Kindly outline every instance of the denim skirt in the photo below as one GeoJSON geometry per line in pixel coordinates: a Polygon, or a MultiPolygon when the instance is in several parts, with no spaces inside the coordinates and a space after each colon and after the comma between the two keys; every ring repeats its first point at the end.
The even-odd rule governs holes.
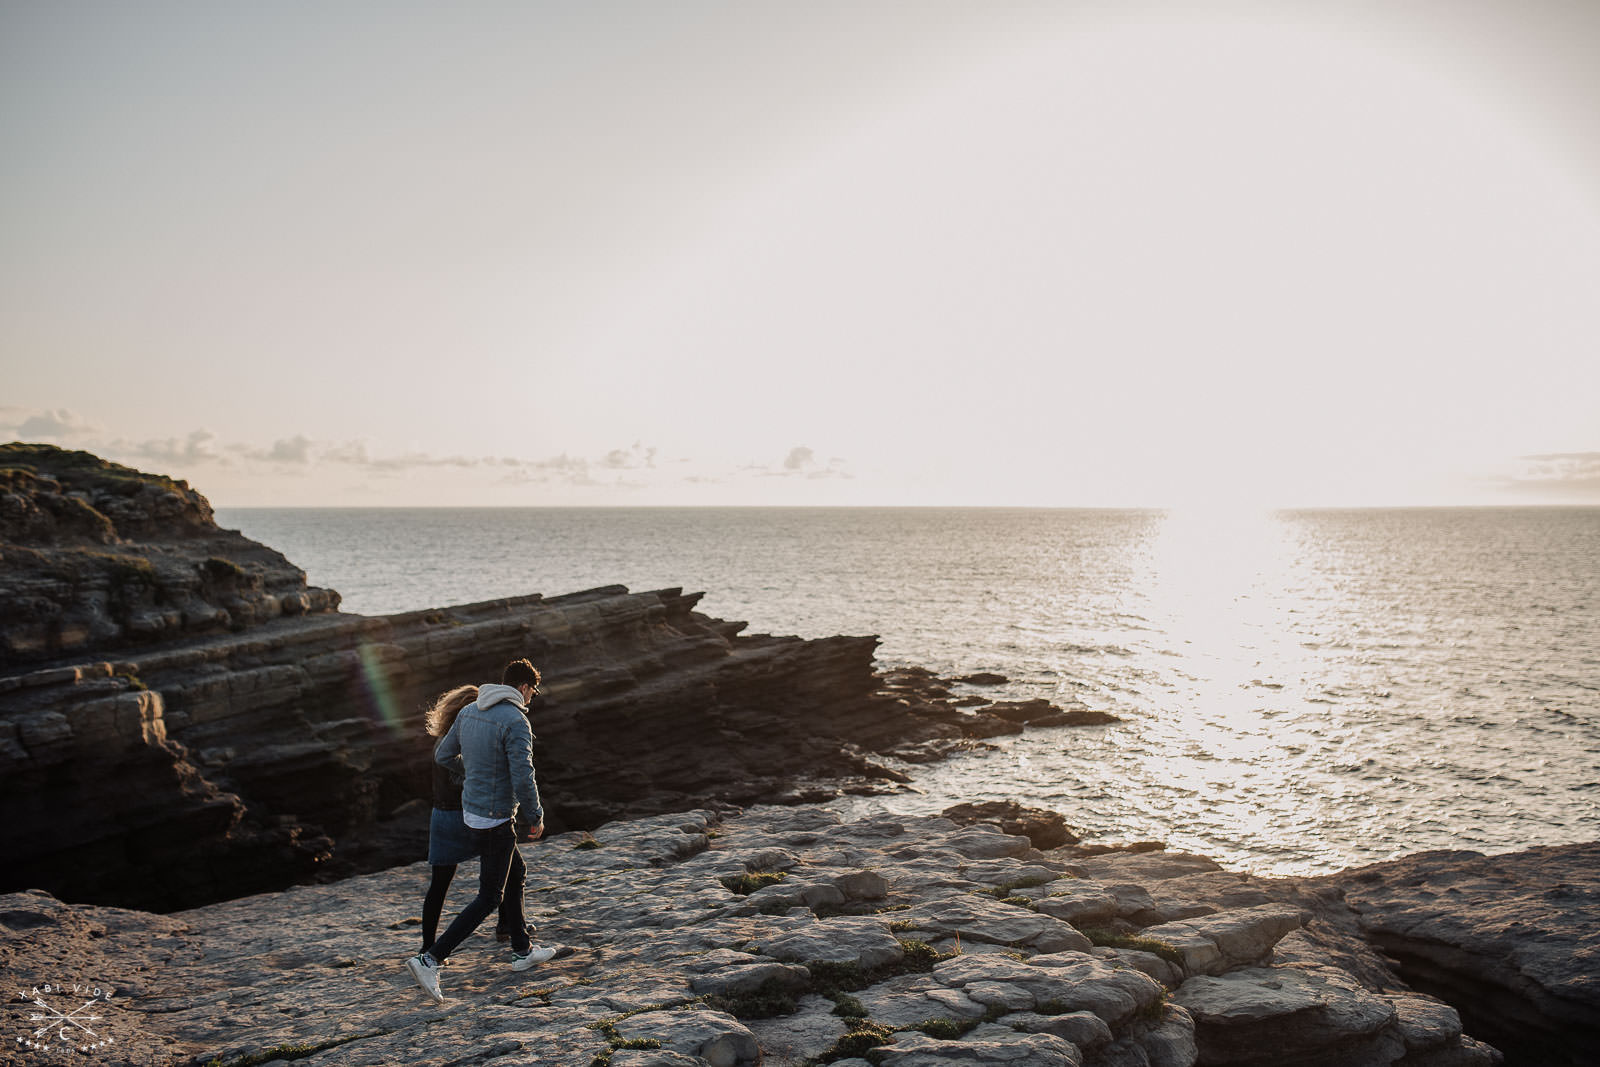
{"type": "Polygon", "coordinates": [[[479,854],[473,839],[472,831],[465,824],[462,811],[433,808],[431,812],[428,857],[429,864],[435,866],[456,865],[479,854]]]}

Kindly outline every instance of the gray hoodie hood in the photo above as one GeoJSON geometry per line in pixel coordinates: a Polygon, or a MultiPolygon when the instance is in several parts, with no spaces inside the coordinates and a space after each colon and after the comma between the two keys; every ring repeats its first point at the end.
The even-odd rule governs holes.
{"type": "Polygon", "coordinates": [[[477,698],[475,702],[480,709],[487,709],[496,704],[507,701],[512,703],[520,710],[526,711],[520,692],[516,687],[497,683],[480,685],[477,698]]]}

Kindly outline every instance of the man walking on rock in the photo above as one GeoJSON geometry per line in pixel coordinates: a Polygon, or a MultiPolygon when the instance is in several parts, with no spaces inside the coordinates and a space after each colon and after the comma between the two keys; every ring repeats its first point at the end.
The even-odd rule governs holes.
{"type": "Polygon", "coordinates": [[[418,983],[436,1002],[444,1002],[437,971],[454,949],[506,900],[506,919],[512,935],[512,970],[523,971],[556,955],[556,949],[532,945],[521,908],[526,869],[517,846],[515,820],[519,812],[528,826],[526,840],[538,840],[545,830],[531,755],[532,731],[527,717],[529,701],[538,694],[541,675],[526,658],[507,664],[500,684],[481,685],[476,701],[463,708],[435,750],[435,760],[444,765],[460,755],[465,777],[462,789],[462,814],[480,854],[480,891],[428,951],[407,960],[407,968],[418,983]]]}

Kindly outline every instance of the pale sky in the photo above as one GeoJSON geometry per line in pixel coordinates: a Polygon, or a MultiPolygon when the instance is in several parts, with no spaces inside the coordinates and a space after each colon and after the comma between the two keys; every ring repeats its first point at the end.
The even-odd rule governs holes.
{"type": "Polygon", "coordinates": [[[219,505],[841,504],[1171,506],[1202,501],[1278,505],[1600,502],[1600,4],[1549,0],[1130,2],[975,0],[823,2],[0,2],[0,438],[53,442],[188,480],[219,505]]]}

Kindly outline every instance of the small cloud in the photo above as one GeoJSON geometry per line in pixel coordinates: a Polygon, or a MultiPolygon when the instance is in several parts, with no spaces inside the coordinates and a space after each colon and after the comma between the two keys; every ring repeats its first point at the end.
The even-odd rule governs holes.
{"type": "Polygon", "coordinates": [[[109,450],[141,458],[167,463],[197,463],[219,459],[221,455],[215,434],[205,429],[198,429],[188,434],[186,438],[149,439],[137,443],[114,442],[109,450]]]}
{"type": "Polygon", "coordinates": [[[808,472],[807,477],[811,479],[838,478],[851,479],[855,476],[846,469],[846,462],[843,458],[831,457],[826,467],[808,472]]]}
{"type": "Polygon", "coordinates": [[[559,482],[575,486],[591,486],[599,484],[590,474],[591,463],[586,459],[562,454],[542,460],[518,460],[499,481],[503,484],[516,485],[521,484],[559,482]]]}
{"type": "Polygon", "coordinates": [[[552,479],[548,474],[535,471],[523,466],[517,466],[509,469],[496,480],[496,484],[507,486],[518,486],[532,484],[546,484],[552,479]]]}
{"type": "Polygon", "coordinates": [[[814,449],[803,446],[797,446],[791,450],[783,462],[781,470],[766,472],[770,475],[787,477],[802,476],[809,480],[833,478],[853,478],[846,470],[846,460],[836,457],[830,458],[825,466],[818,463],[814,449]]]}
{"type": "Polygon", "coordinates": [[[369,463],[369,456],[365,442],[359,440],[346,442],[330,446],[324,450],[322,458],[326,461],[360,466],[369,463]]]}
{"type": "Polygon", "coordinates": [[[589,466],[588,461],[580,457],[570,457],[565,452],[559,456],[537,461],[527,461],[525,465],[536,469],[565,474],[586,474],[589,466]]]}
{"type": "Polygon", "coordinates": [[[313,441],[301,434],[288,439],[281,439],[275,442],[264,458],[274,462],[302,464],[311,462],[313,441]]]}
{"type": "Polygon", "coordinates": [[[16,431],[19,436],[25,439],[73,437],[94,432],[95,428],[74,412],[67,409],[57,409],[32,415],[20,423],[16,431]]]}
{"type": "Polygon", "coordinates": [[[752,472],[761,477],[776,477],[785,478],[802,477],[809,480],[840,477],[845,478],[854,477],[845,470],[846,461],[836,457],[829,460],[826,466],[820,465],[812,448],[804,446],[796,446],[790,450],[779,468],[774,468],[759,464],[747,464],[737,469],[752,472]]]}
{"type": "Polygon", "coordinates": [[[1520,466],[1506,481],[1512,489],[1546,492],[1600,491],[1600,452],[1583,452],[1531,455],[1518,458],[1520,466]]]}
{"type": "Polygon", "coordinates": [[[600,460],[600,465],[612,470],[654,469],[657,450],[653,447],[646,448],[637,440],[630,449],[615,449],[609,452],[600,460]]]}
{"type": "Polygon", "coordinates": [[[397,474],[412,470],[427,468],[446,467],[469,468],[479,466],[480,460],[471,457],[455,456],[439,457],[424,453],[411,452],[398,456],[377,458],[367,457],[360,462],[367,468],[385,474],[397,474]]]}

